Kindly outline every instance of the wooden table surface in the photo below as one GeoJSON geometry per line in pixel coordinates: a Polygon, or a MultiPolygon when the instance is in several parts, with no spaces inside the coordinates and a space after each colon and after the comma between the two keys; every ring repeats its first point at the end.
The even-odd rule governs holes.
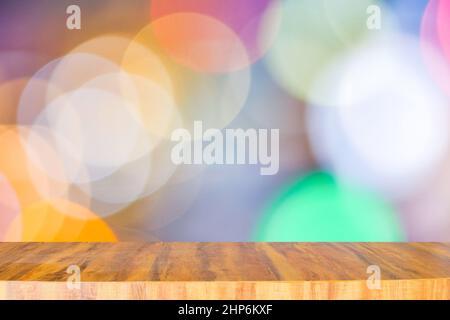
{"type": "Polygon", "coordinates": [[[450,299],[450,244],[434,243],[55,243],[0,243],[0,298],[15,299],[29,298],[122,299],[350,299],[450,299]],[[374,273],[379,270],[379,283],[374,273]]]}

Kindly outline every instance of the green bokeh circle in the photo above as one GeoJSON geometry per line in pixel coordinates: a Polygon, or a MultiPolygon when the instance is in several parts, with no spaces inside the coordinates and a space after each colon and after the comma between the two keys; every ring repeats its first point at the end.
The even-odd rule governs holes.
{"type": "Polygon", "coordinates": [[[400,223],[394,210],[389,204],[375,195],[340,183],[327,173],[318,172],[310,174],[296,183],[277,199],[267,211],[260,222],[254,236],[254,241],[281,242],[389,242],[404,241],[405,239],[400,223]]]}

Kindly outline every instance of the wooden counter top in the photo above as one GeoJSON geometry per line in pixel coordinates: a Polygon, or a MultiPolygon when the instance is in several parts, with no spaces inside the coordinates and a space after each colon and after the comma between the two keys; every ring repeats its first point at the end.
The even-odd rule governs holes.
{"type": "Polygon", "coordinates": [[[0,243],[0,298],[48,298],[107,299],[111,298],[166,299],[390,299],[450,299],[450,244],[432,243],[233,243],[0,243]],[[367,280],[378,266],[380,271],[380,284],[367,280]],[[80,271],[81,286],[76,288],[75,276],[77,267],[80,271]]]}

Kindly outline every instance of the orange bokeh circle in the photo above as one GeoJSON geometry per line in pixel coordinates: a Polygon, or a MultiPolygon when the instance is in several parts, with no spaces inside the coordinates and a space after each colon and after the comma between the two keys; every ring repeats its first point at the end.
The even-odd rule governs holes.
{"type": "Polygon", "coordinates": [[[159,44],[168,54],[173,59],[178,63],[199,72],[219,73],[236,71],[246,67],[250,64],[247,52],[245,47],[236,33],[222,22],[214,18],[205,15],[194,13],[185,12],[167,15],[155,20],[151,24],[154,35],[159,44]]]}
{"type": "Polygon", "coordinates": [[[7,235],[11,238],[16,237],[20,234],[20,241],[29,242],[112,242],[117,241],[115,234],[103,220],[97,217],[89,210],[77,204],[61,199],[53,199],[51,200],[38,202],[28,206],[22,210],[22,214],[12,222],[7,235]]]}

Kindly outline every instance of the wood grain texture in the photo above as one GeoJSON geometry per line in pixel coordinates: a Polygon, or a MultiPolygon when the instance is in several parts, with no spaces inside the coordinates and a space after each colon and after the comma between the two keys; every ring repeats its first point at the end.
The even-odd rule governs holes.
{"type": "Polygon", "coordinates": [[[450,299],[450,244],[432,243],[122,243],[1,243],[0,248],[0,299],[59,299],[286,299],[450,299]],[[368,276],[367,268],[372,265],[379,266],[381,273],[380,289],[370,289],[367,283],[368,276]],[[81,285],[79,289],[68,288],[67,282],[70,277],[66,269],[71,265],[79,266],[81,285]]]}

